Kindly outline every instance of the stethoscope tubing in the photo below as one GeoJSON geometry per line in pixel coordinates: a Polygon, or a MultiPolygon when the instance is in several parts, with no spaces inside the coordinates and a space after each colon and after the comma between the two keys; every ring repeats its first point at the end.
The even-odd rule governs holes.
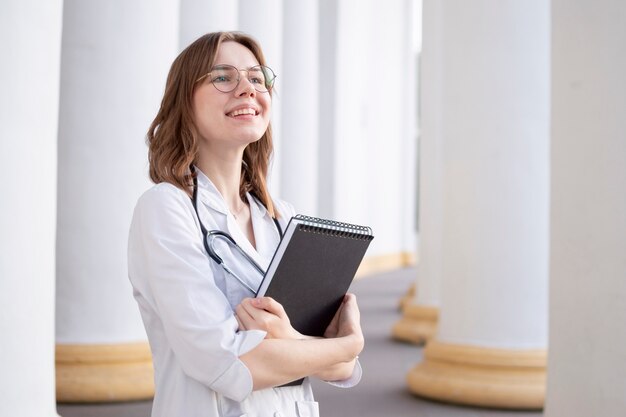
{"type": "MultiPolygon", "coordinates": [[[[252,257],[243,250],[229,234],[220,230],[215,230],[207,231],[200,218],[197,207],[197,195],[198,189],[196,176],[193,181],[194,185],[192,199],[192,203],[198,219],[203,236],[203,244],[206,251],[210,258],[223,268],[228,274],[232,276],[247,289],[256,296],[257,290],[253,289],[249,284],[242,279],[229,268],[225,264],[223,260],[217,253],[214,248],[213,242],[217,239],[222,239],[229,245],[234,248],[264,277],[265,272],[252,257]]],[[[273,218],[281,239],[283,234],[277,219],[273,218]]]]}
{"type": "Polygon", "coordinates": [[[205,248],[212,259],[221,266],[225,271],[231,275],[256,296],[257,291],[251,287],[248,283],[243,280],[229,268],[226,265],[221,257],[217,253],[214,248],[213,242],[217,239],[221,239],[227,242],[232,247],[238,251],[255,269],[258,272],[263,276],[265,275],[265,271],[238,245],[230,235],[219,230],[212,230],[207,233],[205,240],[205,248]]]}

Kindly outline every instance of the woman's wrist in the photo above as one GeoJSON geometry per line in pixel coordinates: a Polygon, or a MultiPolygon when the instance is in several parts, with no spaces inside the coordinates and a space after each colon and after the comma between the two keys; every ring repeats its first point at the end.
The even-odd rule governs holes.
{"type": "Polygon", "coordinates": [[[343,362],[348,362],[352,361],[357,358],[363,349],[364,345],[364,339],[361,333],[353,333],[348,335],[340,337],[344,342],[344,346],[346,357],[343,362]]]}

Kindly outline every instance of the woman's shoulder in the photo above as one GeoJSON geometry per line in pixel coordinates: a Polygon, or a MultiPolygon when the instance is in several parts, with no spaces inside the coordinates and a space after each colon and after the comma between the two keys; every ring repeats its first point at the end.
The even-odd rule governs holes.
{"type": "Polygon", "coordinates": [[[280,199],[273,198],[272,201],[274,205],[275,211],[279,212],[279,217],[284,218],[288,221],[292,217],[296,215],[295,207],[290,203],[284,200],[280,199]]]}
{"type": "Polygon", "coordinates": [[[159,211],[164,209],[181,208],[183,209],[191,205],[191,200],[185,191],[170,183],[164,182],[154,185],[143,193],[139,198],[136,205],[135,212],[154,211],[159,211]]]}

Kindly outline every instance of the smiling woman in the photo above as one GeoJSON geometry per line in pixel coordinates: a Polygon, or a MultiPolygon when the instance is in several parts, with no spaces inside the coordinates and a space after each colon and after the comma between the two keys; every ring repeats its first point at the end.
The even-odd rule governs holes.
{"type": "Polygon", "coordinates": [[[149,339],[155,370],[155,394],[152,416],[315,416],[319,414],[308,377],[316,377],[338,386],[348,387],[360,382],[361,370],[357,357],[364,344],[355,295],[348,294],[322,338],[314,338],[295,332],[281,305],[268,297],[250,299],[250,288],[258,288],[262,277],[251,265],[267,267],[289,219],[295,214],[291,204],[271,198],[266,185],[269,161],[273,148],[270,122],[273,84],[276,76],[266,64],[260,47],[250,36],[234,32],[219,32],[203,36],[186,48],[172,64],[160,109],[148,132],[150,175],[156,185],[142,195],[136,206],[130,232],[128,255],[129,275],[149,339]],[[242,252],[226,251],[223,255],[235,271],[223,269],[206,253],[203,235],[204,227],[231,236],[242,252]],[[284,385],[303,378],[304,383],[284,385]]]}

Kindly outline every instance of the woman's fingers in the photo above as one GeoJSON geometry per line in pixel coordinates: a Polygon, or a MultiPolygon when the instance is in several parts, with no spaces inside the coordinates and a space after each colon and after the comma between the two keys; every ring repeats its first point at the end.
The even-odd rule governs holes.
{"type": "Polygon", "coordinates": [[[282,305],[272,298],[270,297],[261,297],[257,298],[249,299],[251,305],[257,308],[265,310],[282,318],[287,316],[282,305]]]}
{"type": "Polygon", "coordinates": [[[362,334],[360,323],[360,313],[355,294],[347,294],[342,305],[341,312],[338,323],[337,336],[341,336],[351,334],[362,334]]]}
{"type": "Polygon", "coordinates": [[[238,329],[239,331],[243,331],[248,330],[243,323],[239,317],[240,316],[235,315],[235,317],[238,323],[238,329]]]}
{"type": "Polygon", "coordinates": [[[241,319],[244,325],[248,329],[258,329],[268,331],[268,337],[283,338],[298,338],[299,334],[292,328],[289,319],[284,310],[281,304],[269,297],[263,297],[259,298],[246,298],[236,307],[236,313],[241,319]]]}
{"type": "Polygon", "coordinates": [[[245,330],[258,329],[258,326],[256,325],[256,321],[252,315],[246,310],[242,304],[241,304],[236,307],[235,311],[235,315],[241,329],[245,330]]]}
{"type": "Polygon", "coordinates": [[[332,338],[337,336],[339,322],[342,312],[343,307],[345,302],[345,296],[344,299],[339,307],[330,323],[327,327],[324,334],[324,337],[328,338],[332,338]]]}

